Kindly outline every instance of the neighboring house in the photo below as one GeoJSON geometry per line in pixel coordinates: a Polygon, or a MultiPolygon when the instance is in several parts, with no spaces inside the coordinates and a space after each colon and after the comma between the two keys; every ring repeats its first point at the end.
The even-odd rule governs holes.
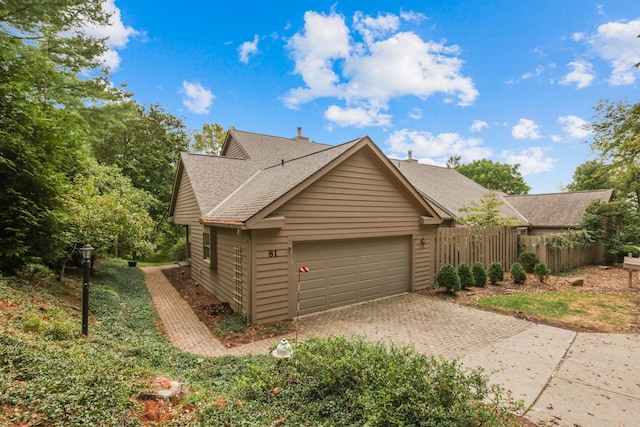
{"type": "Polygon", "coordinates": [[[310,273],[303,273],[299,301],[300,313],[305,314],[423,288],[432,284],[435,228],[442,221],[437,212],[367,136],[336,146],[313,143],[299,133],[295,138],[282,138],[232,130],[228,133],[219,157],[183,153],[180,158],[170,208],[170,221],[188,227],[191,243],[191,276],[219,298],[256,323],[292,318],[297,312],[299,266],[309,267],[310,273]]]}
{"type": "MultiPolygon", "coordinates": [[[[436,227],[458,225],[459,208],[480,202],[482,196],[490,191],[452,169],[420,164],[415,160],[390,160],[367,136],[334,146],[308,141],[299,128],[297,137],[285,138],[232,130],[227,133],[220,157],[182,153],[179,160],[168,220],[187,228],[192,277],[223,301],[255,323],[294,318],[297,312],[306,314],[415,290],[431,286],[435,275],[436,227]],[[301,266],[310,268],[309,273],[298,273],[301,266]],[[298,276],[302,279],[298,296],[298,276]]],[[[612,191],[604,192],[558,193],[553,195],[500,196],[505,203],[500,208],[501,216],[513,218],[521,230],[532,234],[576,227],[588,202],[594,198],[610,201],[612,191]]]]}
{"type": "Polygon", "coordinates": [[[592,201],[597,200],[604,202],[610,202],[614,197],[614,190],[609,189],[603,190],[525,195],[504,195],[503,199],[526,217],[530,235],[540,235],[550,233],[557,233],[572,229],[580,228],[581,218],[587,207],[592,201]]]}

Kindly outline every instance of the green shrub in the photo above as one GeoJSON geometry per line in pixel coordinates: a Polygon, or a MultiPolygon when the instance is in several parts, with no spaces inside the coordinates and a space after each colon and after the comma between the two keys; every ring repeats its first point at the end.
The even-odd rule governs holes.
{"type": "Polygon", "coordinates": [[[551,271],[546,265],[542,263],[539,263],[535,265],[534,270],[534,274],[539,281],[544,283],[551,273],[551,271]]]}
{"type": "Polygon", "coordinates": [[[313,338],[299,344],[294,355],[295,362],[283,363],[277,368],[265,366],[247,370],[236,376],[237,387],[230,395],[229,403],[222,405],[210,405],[202,415],[202,425],[231,425],[260,426],[267,425],[300,426],[369,426],[373,427],[394,426],[499,426],[514,425],[514,415],[509,410],[507,396],[502,388],[494,390],[480,368],[466,370],[457,362],[418,353],[408,347],[402,348],[377,342],[369,342],[361,338],[349,339],[339,336],[326,339],[313,338]],[[282,419],[283,423],[272,423],[275,415],[282,419]]]}
{"type": "Polygon", "coordinates": [[[504,271],[501,264],[497,262],[494,262],[489,265],[488,272],[489,279],[491,284],[497,284],[497,282],[504,280],[504,271]]]}
{"type": "Polygon", "coordinates": [[[454,267],[450,264],[444,264],[436,276],[437,285],[441,287],[445,287],[447,291],[455,292],[459,291],[461,286],[459,277],[458,273],[454,267]]]}
{"type": "Polygon", "coordinates": [[[478,286],[483,287],[486,285],[487,277],[487,272],[482,263],[477,262],[472,265],[472,272],[474,276],[475,285],[478,286]]]}
{"type": "Polygon", "coordinates": [[[512,280],[517,284],[521,284],[525,282],[527,278],[527,275],[521,263],[517,262],[514,262],[510,268],[510,272],[512,280]]]}
{"type": "Polygon", "coordinates": [[[461,263],[458,267],[457,271],[459,276],[461,289],[467,289],[475,285],[475,279],[471,269],[467,263],[461,263]]]}
{"type": "Polygon", "coordinates": [[[524,269],[526,273],[533,273],[534,268],[536,264],[540,262],[536,254],[532,252],[523,252],[519,257],[518,261],[519,261],[524,269]]]}
{"type": "Polygon", "coordinates": [[[621,257],[628,256],[630,252],[631,253],[633,257],[640,257],[640,251],[637,247],[628,245],[623,245],[620,250],[619,254],[621,257]]]}

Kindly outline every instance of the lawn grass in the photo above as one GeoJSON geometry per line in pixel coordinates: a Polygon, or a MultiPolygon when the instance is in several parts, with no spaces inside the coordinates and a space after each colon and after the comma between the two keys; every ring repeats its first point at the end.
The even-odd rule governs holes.
{"type": "Polygon", "coordinates": [[[0,425],[66,426],[209,425],[249,426],[422,425],[514,426],[517,422],[508,410],[515,408],[509,394],[488,384],[487,377],[479,370],[467,371],[454,362],[417,354],[409,348],[394,348],[358,339],[335,337],[327,340],[313,339],[298,345],[290,362],[278,362],[268,355],[211,358],[182,352],[170,345],[158,329],[158,318],[145,285],[143,273],[137,268],[129,268],[125,260],[110,260],[98,267],[90,285],[90,321],[88,338],[81,336],[81,322],[78,301],[69,301],[80,289],[79,279],[50,287],[40,280],[36,285],[24,279],[0,277],[0,425]],[[149,381],[158,376],[170,377],[186,385],[190,393],[183,401],[156,407],[152,411],[136,398],[149,390],[149,381]]]}
{"type": "Polygon", "coordinates": [[[620,327],[630,323],[636,315],[637,307],[637,297],[630,295],[614,295],[583,292],[568,291],[564,292],[536,292],[494,296],[478,300],[478,306],[506,313],[517,311],[536,318],[553,320],[563,322],[570,326],[595,329],[612,328],[620,327]]]}

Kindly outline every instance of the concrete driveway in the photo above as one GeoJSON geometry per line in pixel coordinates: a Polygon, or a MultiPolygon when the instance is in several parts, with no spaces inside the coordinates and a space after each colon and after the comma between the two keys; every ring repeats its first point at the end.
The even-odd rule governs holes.
{"type": "MultiPolygon", "coordinates": [[[[326,337],[331,335],[362,336],[370,340],[392,342],[399,346],[413,345],[416,351],[452,359],[457,358],[467,367],[483,366],[492,382],[501,384],[511,390],[516,399],[523,399],[530,410],[526,417],[540,425],[567,426],[640,426],[640,335],[588,334],[537,324],[507,316],[477,310],[415,294],[402,295],[369,302],[300,318],[298,332],[300,341],[313,336],[326,337]]],[[[171,343],[185,351],[210,356],[256,354],[265,354],[280,338],[270,339],[226,350],[197,318],[157,268],[145,268],[147,284],[171,343]]]]}

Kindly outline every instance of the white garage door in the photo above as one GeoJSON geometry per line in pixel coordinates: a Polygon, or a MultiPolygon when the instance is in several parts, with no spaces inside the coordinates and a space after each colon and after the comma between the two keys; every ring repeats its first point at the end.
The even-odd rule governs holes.
{"type": "Polygon", "coordinates": [[[301,266],[309,267],[310,272],[301,274],[300,314],[307,314],[378,298],[402,293],[410,290],[410,239],[406,236],[401,237],[327,241],[294,244],[295,272],[301,266]]]}

